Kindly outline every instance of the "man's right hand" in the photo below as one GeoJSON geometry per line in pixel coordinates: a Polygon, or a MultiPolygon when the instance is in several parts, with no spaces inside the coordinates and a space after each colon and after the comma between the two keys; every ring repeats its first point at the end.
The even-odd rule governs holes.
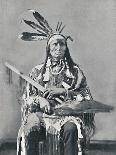
{"type": "Polygon", "coordinates": [[[60,95],[65,95],[66,93],[66,89],[62,88],[59,88],[54,87],[50,88],[46,89],[47,90],[43,93],[43,97],[44,97],[50,100],[60,95]]]}
{"type": "Polygon", "coordinates": [[[50,103],[44,98],[40,96],[39,95],[36,99],[37,102],[37,99],[40,105],[41,110],[45,111],[44,112],[49,114],[51,111],[50,103]]]}

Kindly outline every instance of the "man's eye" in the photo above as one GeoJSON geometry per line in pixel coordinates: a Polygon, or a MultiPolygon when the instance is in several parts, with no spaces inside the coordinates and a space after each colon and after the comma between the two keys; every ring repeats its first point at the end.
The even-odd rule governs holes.
{"type": "Polygon", "coordinates": [[[65,46],[64,45],[63,41],[62,43],[60,43],[61,46],[65,46]]]}
{"type": "Polygon", "coordinates": [[[56,46],[58,44],[56,43],[52,44],[56,46]]]}
{"type": "Polygon", "coordinates": [[[63,46],[66,44],[64,42],[60,42],[60,45],[63,46]]]}

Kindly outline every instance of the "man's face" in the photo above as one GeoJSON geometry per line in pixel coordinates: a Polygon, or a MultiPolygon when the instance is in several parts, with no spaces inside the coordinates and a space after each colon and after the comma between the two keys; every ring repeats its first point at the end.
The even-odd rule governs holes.
{"type": "Polygon", "coordinates": [[[66,43],[64,39],[59,39],[55,38],[57,39],[52,40],[49,46],[50,46],[50,53],[53,59],[54,59],[58,60],[63,58],[66,50],[66,43]]]}

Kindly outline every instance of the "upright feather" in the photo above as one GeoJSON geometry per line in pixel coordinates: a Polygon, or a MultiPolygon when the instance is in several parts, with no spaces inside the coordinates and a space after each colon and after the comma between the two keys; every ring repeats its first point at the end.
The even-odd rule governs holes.
{"type": "Polygon", "coordinates": [[[65,25],[64,25],[59,32],[60,34],[62,32],[65,27],[65,25]]]}
{"type": "Polygon", "coordinates": [[[61,22],[58,28],[58,30],[59,32],[62,24],[62,23],[63,22],[61,22]]]}
{"type": "Polygon", "coordinates": [[[56,33],[57,32],[59,25],[59,21],[58,21],[56,29],[56,33]]]}

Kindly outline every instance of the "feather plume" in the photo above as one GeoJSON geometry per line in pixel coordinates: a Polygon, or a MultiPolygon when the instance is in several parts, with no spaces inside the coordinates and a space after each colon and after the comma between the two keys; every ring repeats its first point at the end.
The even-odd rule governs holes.
{"type": "Polygon", "coordinates": [[[59,26],[59,22],[57,23],[56,32],[57,32],[59,26]]]}
{"type": "Polygon", "coordinates": [[[62,24],[62,23],[63,22],[61,22],[58,28],[58,30],[59,32],[62,24]]]}
{"type": "Polygon", "coordinates": [[[20,36],[19,34],[19,38],[20,38],[25,41],[35,41],[40,40],[47,39],[47,36],[45,34],[31,33],[27,32],[23,32],[20,36]]]}
{"type": "Polygon", "coordinates": [[[49,31],[49,33],[52,33],[53,30],[52,29],[49,25],[47,21],[45,20],[43,16],[40,15],[37,11],[31,10],[33,13],[33,15],[37,21],[38,21],[40,25],[49,31]]]}
{"type": "Polygon", "coordinates": [[[65,27],[65,25],[64,25],[59,32],[60,34],[62,32],[65,27]]]}
{"type": "Polygon", "coordinates": [[[49,33],[47,32],[49,31],[45,29],[38,25],[33,22],[27,20],[23,20],[25,23],[40,33],[45,34],[49,33]]]}
{"type": "Polygon", "coordinates": [[[30,41],[43,40],[43,39],[47,40],[53,35],[57,33],[58,34],[60,34],[63,30],[65,26],[62,26],[62,22],[58,22],[57,25],[56,29],[56,33],[54,33],[52,29],[49,25],[48,23],[43,16],[36,11],[34,10],[30,10],[29,8],[30,13],[31,11],[34,17],[38,22],[37,24],[34,22],[27,20],[23,19],[24,22],[31,27],[37,31],[37,33],[35,33],[23,32],[20,36],[19,34],[19,38],[23,39],[21,40],[30,41]]]}

